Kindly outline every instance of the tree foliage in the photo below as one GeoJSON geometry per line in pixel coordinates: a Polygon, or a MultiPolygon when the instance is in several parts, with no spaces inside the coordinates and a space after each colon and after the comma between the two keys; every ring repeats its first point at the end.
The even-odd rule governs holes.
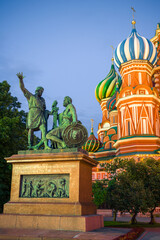
{"type": "Polygon", "coordinates": [[[21,105],[18,101],[17,98],[12,96],[10,92],[10,85],[6,82],[8,81],[3,81],[0,85],[0,209],[2,212],[2,205],[9,200],[10,189],[11,175],[11,165],[6,163],[7,162],[3,159],[17,153],[19,151],[17,150],[22,150],[27,148],[27,141],[26,118],[26,114],[24,111],[20,110],[21,105]]]}
{"type": "MultiPolygon", "coordinates": [[[[106,165],[106,170],[112,173],[111,179],[114,179],[116,185],[118,185],[119,195],[116,205],[119,205],[118,210],[123,211],[127,211],[131,213],[132,217],[131,221],[132,223],[136,222],[136,215],[140,212],[144,213],[149,212],[153,213],[155,209],[160,203],[160,194],[159,190],[160,184],[160,161],[156,160],[152,158],[147,158],[138,162],[133,159],[116,159],[111,163],[106,165]],[[122,202],[123,200],[123,204],[121,204],[122,202]]],[[[112,196],[118,193],[113,191],[112,191],[112,196]]],[[[152,216],[151,223],[154,221],[152,216]]]]}
{"type": "Polygon", "coordinates": [[[92,186],[92,191],[94,196],[93,201],[97,207],[98,208],[100,208],[105,201],[106,199],[106,191],[105,186],[104,188],[105,183],[100,181],[97,181],[93,183],[92,186]]]}
{"type": "MultiPolygon", "coordinates": [[[[125,211],[129,212],[132,216],[131,223],[136,223],[136,215],[140,212],[144,213],[149,212],[151,213],[151,222],[149,223],[154,223],[153,211],[160,205],[160,161],[152,158],[147,158],[140,161],[136,161],[133,159],[122,159],[118,158],[107,164],[105,166],[107,172],[110,173],[110,179],[106,180],[108,181],[104,188],[106,192],[106,199],[104,200],[109,208],[114,209],[115,214],[118,211],[124,212],[125,211]]],[[[93,196],[96,198],[96,195],[93,196]]],[[[116,219],[116,216],[113,218],[116,219]]]]}

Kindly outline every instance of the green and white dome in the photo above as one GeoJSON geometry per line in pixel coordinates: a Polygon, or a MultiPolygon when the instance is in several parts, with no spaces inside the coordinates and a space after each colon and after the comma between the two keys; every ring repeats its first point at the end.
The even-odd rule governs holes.
{"type": "Polygon", "coordinates": [[[112,62],[111,68],[108,74],[105,79],[100,82],[97,86],[95,90],[95,96],[98,102],[102,102],[100,101],[106,98],[112,97],[115,94],[116,90],[116,82],[120,83],[119,84],[119,88],[121,87],[122,81],[120,77],[117,73],[115,69],[114,65],[112,62]]]}

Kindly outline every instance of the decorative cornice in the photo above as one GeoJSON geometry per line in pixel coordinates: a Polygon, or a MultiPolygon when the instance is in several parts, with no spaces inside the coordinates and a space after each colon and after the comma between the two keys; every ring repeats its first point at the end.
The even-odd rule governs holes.
{"type": "MultiPolygon", "coordinates": [[[[134,71],[132,70],[133,68],[135,72],[136,71],[139,71],[144,68],[145,72],[147,68],[148,71],[147,71],[150,76],[151,74],[151,72],[153,68],[152,64],[147,60],[132,60],[125,63],[122,63],[120,68],[119,70],[122,77],[126,74],[131,73],[129,72],[134,71]],[[136,67],[137,69],[137,70],[135,69],[136,67]]],[[[141,70],[141,72],[142,71],[144,70],[141,70]]]]}
{"type": "MultiPolygon", "coordinates": [[[[160,99],[158,98],[154,95],[141,95],[143,94],[139,95],[135,94],[136,95],[131,95],[121,98],[119,98],[116,104],[117,108],[118,106],[121,102],[128,100],[131,100],[133,98],[137,98],[135,99],[140,98],[146,98],[147,102],[151,102],[150,98],[154,99],[154,100],[158,101],[159,105],[160,103],[160,99]]],[[[131,104],[135,104],[136,101],[134,101],[132,100],[131,104]]],[[[127,104],[130,104],[128,101],[127,104]]],[[[137,102],[139,102],[138,100],[137,102]]]]}
{"type": "Polygon", "coordinates": [[[107,128],[102,128],[97,131],[97,135],[98,134],[102,132],[106,131],[111,128],[109,127],[110,128],[105,127],[107,128]]]}
{"type": "Polygon", "coordinates": [[[156,66],[158,67],[155,67],[152,69],[151,76],[157,72],[158,71],[160,71],[160,66],[156,66]]]}
{"type": "MultiPolygon", "coordinates": [[[[123,138],[120,139],[115,142],[114,147],[115,147],[117,148],[120,143],[126,143],[133,142],[133,140],[139,141],[138,140],[142,141],[146,141],[155,140],[160,142],[160,138],[156,136],[150,136],[148,135],[139,137],[138,135],[137,138],[135,134],[134,136],[130,136],[123,138]]],[[[134,145],[132,146],[129,147],[131,148],[136,146],[140,146],[138,145],[134,145]]],[[[128,144],[127,146],[120,147],[123,148],[128,148],[128,144]]],[[[145,146],[147,147],[146,143],[145,146]]],[[[119,149],[115,150],[118,151],[118,150],[119,149]]],[[[150,146],[149,144],[148,146],[150,146]]],[[[157,144],[156,145],[157,147],[157,144]]]]}

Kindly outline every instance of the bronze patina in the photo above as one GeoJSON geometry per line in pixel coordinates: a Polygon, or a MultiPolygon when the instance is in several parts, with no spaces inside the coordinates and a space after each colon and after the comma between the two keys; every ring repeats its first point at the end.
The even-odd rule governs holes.
{"type": "Polygon", "coordinates": [[[23,73],[17,73],[19,80],[20,87],[24,95],[27,99],[28,100],[29,110],[27,118],[26,127],[28,130],[28,148],[31,149],[38,149],[43,143],[45,147],[45,149],[50,149],[47,144],[46,133],[46,120],[45,116],[46,106],[44,98],[42,96],[44,90],[43,87],[37,87],[34,95],[27,90],[24,85],[23,79],[24,79],[23,73]],[[37,145],[33,146],[33,132],[39,130],[40,130],[42,134],[42,137],[40,141],[37,145]]]}
{"type": "Polygon", "coordinates": [[[80,147],[86,142],[88,135],[88,133],[86,129],[77,119],[76,109],[72,103],[72,99],[68,96],[66,96],[63,101],[63,105],[66,109],[61,113],[59,115],[56,107],[55,112],[52,107],[53,114],[53,118],[56,120],[53,120],[55,126],[45,137],[53,142],[53,148],[67,148],[80,147]],[[59,126],[58,127],[56,126],[57,120],[58,119],[59,126]]]}
{"type": "Polygon", "coordinates": [[[23,198],[69,198],[69,174],[45,174],[43,175],[22,175],[21,178],[20,197],[23,198]]]}
{"type": "Polygon", "coordinates": [[[67,126],[64,131],[63,136],[64,142],[65,142],[67,147],[70,148],[79,147],[84,145],[87,140],[88,136],[88,134],[87,129],[79,122],[77,122],[67,126]]]}
{"type": "Polygon", "coordinates": [[[20,87],[25,97],[27,98],[29,106],[29,110],[27,118],[26,126],[28,130],[28,146],[29,150],[38,150],[43,144],[46,150],[51,149],[48,145],[48,140],[52,141],[51,142],[52,149],[59,149],[80,147],[87,141],[88,133],[85,127],[81,123],[81,122],[77,120],[77,115],[75,107],[72,103],[72,99],[68,96],[64,97],[63,105],[65,109],[62,113],[58,113],[59,108],[57,106],[58,102],[55,100],[52,105],[52,109],[50,113],[50,111],[46,110],[46,106],[44,98],[42,96],[44,89],[41,87],[37,87],[34,95],[27,90],[24,85],[23,78],[24,78],[23,73],[18,73],[17,75],[19,79],[20,87]],[[42,137],[40,141],[37,145],[33,146],[33,132],[39,130],[42,132],[42,137]],[[52,129],[47,134],[47,120],[49,115],[53,115],[53,125],[52,129]]]}

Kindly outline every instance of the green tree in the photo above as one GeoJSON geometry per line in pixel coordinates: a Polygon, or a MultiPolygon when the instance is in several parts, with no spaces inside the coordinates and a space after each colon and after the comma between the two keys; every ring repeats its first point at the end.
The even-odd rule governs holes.
{"type": "Polygon", "coordinates": [[[135,223],[136,221],[136,216],[139,211],[144,212],[147,210],[146,205],[146,196],[144,188],[143,182],[138,180],[132,180],[125,170],[124,172],[118,173],[117,176],[114,176],[113,179],[108,182],[107,191],[107,196],[106,200],[108,205],[110,205],[110,208],[114,210],[113,213],[113,220],[116,221],[116,216],[118,211],[123,212],[127,211],[131,213],[132,217],[131,219],[131,223],[135,223]]]}
{"type": "Polygon", "coordinates": [[[92,186],[93,197],[93,201],[97,207],[98,208],[100,208],[106,201],[106,193],[107,193],[105,188],[105,184],[104,181],[97,181],[93,183],[92,186]]]}
{"type": "Polygon", "coordinates": [[[108,208],[113,210],[113,221],[116,221],[117,215],[118,210],[120,210],[120,203],[121,205],[120,201],[122,200],[119,196],[119,190],[118,185],[116,179],[112,178],[114,179],[109,180],[107,185],[106,192],[106,204],[108,207],[108,208]]]}
{"type": "Polygon", "coordinates": [[[27,141],[26,118],[26,114],[24,111],[20,110],[21,105],[18,101],[17,98],[12,96],[10,92],[10,85],[6,82],[8,81],[3,81],[0,85],[0,211],[2,211],[2,208],[3,204],[9,200],[10,193],[11,173],[11,165],[6,163],[7,162],[3,159],[17,153],[19,149],[20,150],[26,149],[27,145],[27,141]]]}
{"type": "Polygon", "coordinates": [[[154,216],[153,213],[156,207],[158,207],[160,204],[160,190],[159,192],[160,186],[160,161],[153,158],[147,158],[142,161],[142,165],[144,166],[143,176],[145,189],[146,189],[147,199],[147,203],[151,217],[150,224],[154,224],[155,222],[154,216]]]}
{"type": "Polygon", "coordinates": [[[126,211],[130,212],[132,216],[131,223],[136,223],[136,215],[140,212],[145,213],[149,211],[151,214],[151,222],[149,223],[154,223],[154,219],[153,212],[160,203],[160,190],[159,192],[160,184],[160,161],[156,160],[152,158],[148,158],[141,161],[137,162],[133,159],[120,159],[116,158],[110,163],[106,164],[106,170],[111,173],[111,179],[108,184],[107,189],[107,196],[106,201],[111,202],[111,207],[115,209],[115,211],[126,211]]]}

